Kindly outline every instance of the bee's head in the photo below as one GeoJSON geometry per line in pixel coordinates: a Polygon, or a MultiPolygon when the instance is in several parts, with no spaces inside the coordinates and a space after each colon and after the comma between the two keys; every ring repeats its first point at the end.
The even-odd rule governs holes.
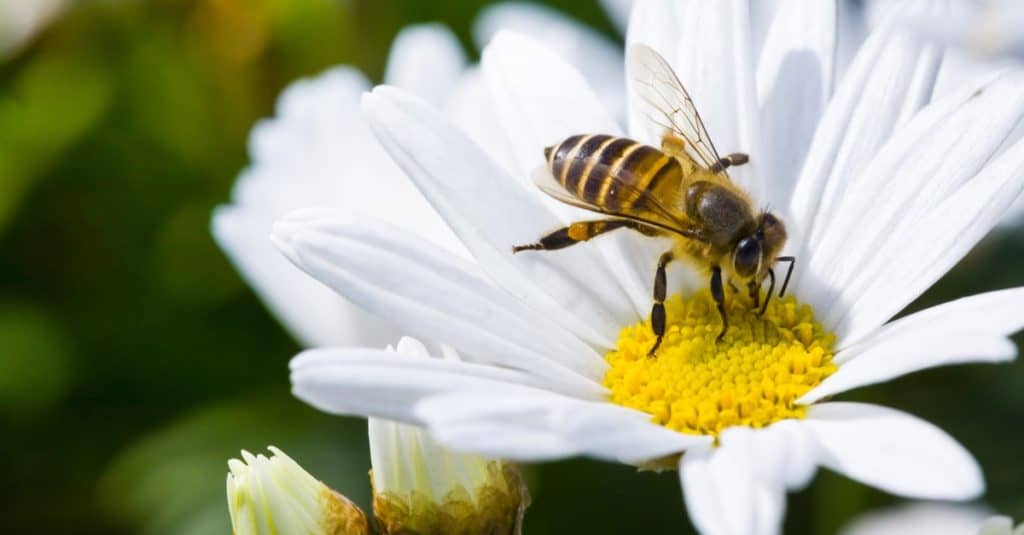
{"type": "Polygon", "coordinates": [[[764,279],[768,270],[773,263],[785,244],[786,234],[785,226],[781,220],[769,212],[764,212],[754,233],[739,239],[732,253],[732,264],[733,270],[737,276],[745,280],[753,279],[758,282],[764,279]]]}

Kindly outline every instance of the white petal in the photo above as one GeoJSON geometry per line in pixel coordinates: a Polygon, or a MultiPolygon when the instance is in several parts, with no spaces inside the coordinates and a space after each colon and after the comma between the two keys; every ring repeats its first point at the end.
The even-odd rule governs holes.
{"type": "Polygon", "coordinates": [[[625,119],[625,107],[623,54],[621,47],[587,26],[549,7],[534,4],[514,2],[498,4],[484,8],[474,23],[473,34],[478,47],[484,49],[501,30],[510,30],[533,38],[558,55],[569,64],[576,66],[599,97],[605,108],[621,121],[625,119]]]}
{"type": "Polygon", "coordinates": [[[840,535],[906,535],[912,533],[919,533],[931,535],[977,535],[979,526],[990,513],[983,507],[975,505],[952,504],[937,502],[916,502],[870,511],[857,517],[840,531],[840,535]]]}
{"type": "Polygon", "coordinates": [[[567,327],[590,342],[610,346],[610,336],[635,317],[614,276],[594,250],[582,246],[552,253],[512,255],[511,250],[514,245],[534,242],[542,235],[560,226],[561,222],[539,203],[539,194],[525,189],[484,154],[478,147],[422,101],[395,88],[379,87],[364,97],[363,106],[375,131],[385,147],[454,230],[488,275],[509,291],[526,301],[542,315],[567,327]]]}
{"type": "Polygon", "coordinates": [[[804,426],[798,420],[783,420],[764,429],[758,430],[754,436],[756,449],[756,462],[762,479],[770,481],[781,481],[787,489],[801,490],[810,483],[817,471],[817,455],[816,445],[804,426]]]}
{"type": "Polygon", "coordinates": [[[1011,518],[1006,516],[994,516],[984,521],[976,533],[979,535],[1011,535],[1013,528],[1013,523],[1011,518]]]}
{"type": "Polygon", "coordinates": [[[529,179],[529,175],[536,167],[544,162],[543,149],[556,144],[570,135],[588,133],[620,134],[621,130],[576,67],[530,37],[509,31],[499,31],[483,52],[481,62],[493,95],[498,113],[515,149],[520,166],[520,178],[525,184],[529,179]]]}
{"type": "MultiPolygon", "coordinates": [[[[532,193],[543,198],[546,205],[566,222],[595,219],[595,214],[570,207],[540,194],[530,178],[533,171],[544,164],[543,150],[572,135],[581,134],[620,134],[621,130],[583,78],[573,66],[528,37],[503,30],[484,51],[482,63],[502,124],[516,152],[520,167],[518,177],[532,193]]],[[[608,281],[619,281],[629,298],[624,304],[633,306],[631,318],[623,317],[623,324],[649,312],[652,275],[658,253],[638,243],[639,239],[631,233],[619,231],[579,247],[595,248],[605,260],[614,276],[608,281]]]]}
{"type": "Polygon", "coordinates": [[[977,80],[981,79],[1001,70],[1013,67],[1014,62],[1006,60],[1001,61],[987,60],[955,48],[946,51],[943,60],[935,85],[933,100],[958,90],[966,84],[974,84],[977,80]]]}
{"type": "Polygon", "coordinates": [[[281,256],[267,237],[268,226],[261,221],[265,214],[255,214],[244,207],[219,207],[214,214],[212,222],[212,235],[244,277],[276,316],[304,347],[354,344],[378,345],[394,338],[395,334],[391,326],[369,315],[296,268],[281,256]]]}
{"type": "Polygon", "coordinates": [[[455,450],[471,451],[482,455],[530,462],[582,455],[628,463],[637,463],[679,453],[691,447],[708,447],[711,437],[681,434],[651,423],[649,415],[605,402],[588,402],[559,395],[536,392],[475,392],[426,399],[417,405],[416,414],[426,422],[432,434],[438,441],[455,450]]]}
{"type": "Polygon", "coordinates": [[[928,308],[887,324],[876,333],[862,343],[854,346],[840,345],[842,352],[836,362],[842,363],[851,358],[846,355],[846,348],[856,351],[872,347],[877,343],[896,337],[914,335],[926,337],[932,333],[953,330],[966,330],[1003,336],[1009,336],[1024,328],[1024,288],[1014,288],[984,293],[962,298],[928,308]]]}
{"type": "MultiPolygon", "coordinates": [[[[759,117],[754,75],[754,63],[749,15],[749,2],[745,0],[706,2],[695,0],[651,1],[649,6],[637,7],[626,44],[645,43],[659,51],[669,62],[693,99],[711,138],[720,153],[745,152],[751,156],[750,164],[730,171],[730,176],[757,199],[766,200],[761,166],[763,162],[758,131],[759,117]]],[[[636,137],[644,131],[639,126],[646,118],[633,113],[630,118],[630,131],[636,137]]],[[[639,138],[649,144],[657,140],[639,138]]]]}
{"type": "Polygon", "coordinates": [[[868,30],[864,16],[864,7],[853,2],[844,0],[837,2],[837,38],[835,60],[835,74],[834,82],[837,86],[843,79],[850,66],[853,59],[867,35],[868,30]]]}
{"type": "MultiPolygon", "coordinates": [[[[218,207],[210,224],[214,238],[272,312],[303,345],[380,344],[394,337],[387,325],[375,320],[296,269],[283,259],[267,238],[275,218],[293,209],[321,200],[343,210],[349,198],[361,196],[363,192],[359,187],[347,187],[347,195],[338,195],[347,167],[338,165],[337,157],[346,158],[354,175],[388,160],[372,135],[359,118],[358,97],[369,85],[360,72],[348,67],[329,69],[317,77],[293,82],[278,98],[275,118],[260,121],[253,129],[249,139],[250,167],[241,173],[232,191],[232,205],[218,207]]],[[[403,203],[407,200],[396,191],[393,202],[403,203]]]]}
{"type": "MultiPolygon", "coordinates": [[[[817,226],[829,217],[844,198],[845,189],[898,127],[904,123],[928,102],[942,55],[937,46],[925,44],[895,29],[894,15],[890,14],[867,39],[826,109],[808,154],[790,204],[790,210],[794,220],[790,250],[799,256],[804,249],[814,251],[822,239],[817,226]]],[[[900,11],[940,9],[937,4],[926,0],[913,0],[900,5],[900,11]]],[[[804,277],[802,271],[797,274],[798,281],[804,277]]]]}
{"type": "Polygon", "coordinates": [[[1024,58],[1024,38],[1019,30],[1024,26],[1024,7],[1012,0],[984,2],[964,2],[967,8],[955,17],[941,17],[931,16],[909,17],[903,22],[917,31],[924,37],[957,46],[967,50],[973,55],[981,57],[1006,57],[1016,59],[1024,58]]]}
{"type": "Polygon", "coordinates": [[[277,101],[276,118],[260,121],[253,129],[248,143],[252,165],[241,174],[232,191],[232,206],[218,208],[211,225],[214,237],[272,311],[304,345],[366,344],[379,345],[396,336],[387,323],[371,317],[288,264],[267,238],[275,219],[295,209],[315,205],[345,212],[356,211],[388,217],[391,221],[455,251],[462,249],[457,239],[381,148],[360,115],[359,97],[370,86],[361,73],[349,67],[338,67],[313,78],[296,81],[283,92],[277,101]]]}
{"type": "Polygon", "coordinates": [[[950,269],[1001,220],[1010,205],[1024,190],[1024,141],[1018,141],[1014,146],[985,166],[979,174],[938,204],[905,232],[908,237],[901,248],[897,248],[887,262],[882,262],[862,275],[866,283],[852,292],[856,300],[844,307],[844,314],[836,325],[835,332],[843,344],[851,344],[867,335],[916,298],[950,269]]]}
{"type": "Polygon", "coordinates": [[[884,382],[920,370],[941,366],[974,362],[1007,362],[1016,356],[1016,345],[1005,337],[982,332],[955,330],[930,330],[926,337],[918,333],[900,336],[891,336],[883,341],[855,354],[832,375],[799,399],[798,403],[809,404],[829,396],[859,387],[884,382]]]}
{"type": "Polygon", "coordinates": [[[518,171],[518,163],[510,146],[507,135],[502,128],[497,127],[499,121],[490,92],[480,67],[475,66],[464,71],[459,81],[453,89],[444,108],[445,114],[450,120],[486,151],[493,160],[501,165],[506,172],[513,173],[518,171]]]}
{"type": "MultiPolygon", "coordinates": [[[[674,67],[677,63],[677,43],[680,33],[679,27],[681,14],[682,4],[673,0],[646,0],[639,2],[635,2],[629,21],[626,40],[627,46],[637,43],[646,44],[658,52],[674,67]]],[[[631,134],[635,136],[643,129],[630,127],[631,134]]],[[[641,139],[646,142],[654,141],[641,139]]]]}
{"type": "Polygon", "coordinates": [[[1024,195],[1021,195],[1015,202],[1008,211],[1001,223],[1003,227],[1009,229],[1018,228],[1024,221],[1024,195]]]}
{"type": "MultiPolygon", "coordinates": [[[[359,119],[358,99],[360,94],[369,88],[369,83],[362,73],[351,67],[343,66],[330,69],[315,77],[297,80],[289,85],[277,99],[274,119],[261,120],[251,131],[248,146],[250,157],[256,165],[270,164],[275,167],[301,165],[313,157],[320,165],[334,163],[326,149],[330,147],[346,156],[354,156],[360,153],[359,145],[363,140],[372,141],[372,136],[365,136],[368,131],[359,119]],[[350,140],[356,143],[338,143],[340,140],[350,140]]],[[[277,180],[320,184],[319,176],[309,177],[301,176],[285,177],[277,180]]]]}
{"type": "Polygon", "coordinates": [[[821,450],[821,464],[858,481],[897,495],[929,499],[969,500],[983,493],[984,483],[980,467],[970,454],[956,441],[934,425],[902,412],[879,406],[855,403],[825,403],[809,407],[805,423],[811,430],[821,450]]]}
{"type": "Polygon", "coordinates": [[[527,385],[537,384],[529,375],[520,371],[496,368],[492,366],[431,358],[410,358],[387,350],[348,348],[308,350],[299,355],[290,363],[293,392],[296,397],[323,411],[336,414],[383,418],[422,425],[412,409],[415,402],[430,396],[454,392],[479,391],[496,394],[506,390],[519,391],[524,389],[533,392],[527,385]]]}
{"type": "Polygon", "coordinates": [[[377,316],[388,319],[414,335],[452,345],[472,359],[521,369],[592,392],[604,390],[590,378],[600,378],[607,364],[592,349],[557,327],[531,314],[510,296],[494,286],[479,273],[475,266],[428,244],[411,239],[382,222],[367,219],[344,221],[306,210],[276,224],[273,238],[284,253],[300,268],[377,316]]]}
{"type": "Polygon", "coordinates": [[[822,299],[815,303],[817,311],[827,323],[833,322],[846,303],[863,288],[853,281],[868,274],[878,274],[871,266],[890,268],[893,250],[905,247],[907,242],[920,237],[908,233],[919,221],[970,179],[998,152],[1024,116],[1024,98],[1018,89],[1024,78],[1005,74],[980,85],[966,87],[949,97],[928,106],[888,142],[856,181],[848,186],[843,201],[816,230],[823,238],[805,265],[805,271],[826,289],[835,289],[832,301],[822,299]],[[994,117],[992,121],[978,121],[977,117],[994,117]]]}
{"type": "Polygon", "coordinates": [[[837,14],[835,0],[811,2],[800,0],[780,0],[770,3],[776,7],[758,60],[756,78],[760,115],[762,168],[770,205],[786,209],[812,138],[832,91],[837,14]]]}
{"type": "Polygon", "coordinates": [[[686,507],[692,522],[699,532],[709,535],[724,535],[753,533],[754,514],[753,475],[748,459],[721,451],[689,451],[683,456],[680,466],[680,475],[686,507]]]}
{"type": "Polygon", "coordinates": [[[743,428],[733,428],[721,434],[721,446],[712,450],[703,449],[686,452],[681,460],[680,473],[687,509],[694,524],[701,533],[712,535],[776,534],[780,532],[785,505],[785,487],[782,482],[765,478],[758,464],[773,454],[759,451],[766,443],[758,438],[759,431],[743,428]]]}
{"type": "Polygon", "coordinates": [[[457,82],[461,73],[466,66],[465,55],[457,38],[446,26],[439,24],[422,24],[406,27],[400,31],[393,42],[384,77],[385,83],[406,89],[437,106],[445,101],[457,82]]]}

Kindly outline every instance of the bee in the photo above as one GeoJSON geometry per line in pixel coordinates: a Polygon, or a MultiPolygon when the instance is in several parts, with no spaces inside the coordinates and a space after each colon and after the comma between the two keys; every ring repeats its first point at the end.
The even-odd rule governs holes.
{"type": "Polygon", "coordinates": [[[757,209],[751,197],[728,177],[727,169],[748,163],[748,156],[739,152],[720,158],[690,96],[664,58],[646,45],[632,45],[628,55],[631,89],[639,98],[639,110],[661,143],[657,148],[627,138],[600,134],[574,135],[543,151],[547,164],[534,173],[534,180],[542,191],[562,202],[608,216],[601,219],[576,222],[541,237],[538,242],[513,247],[513,253],[529,250],[558,250],[624,227],[648,236],[673,238],[673,246],[659,257],[655,275],[651,321],[656,340],[648,355],[653,357],[665,334],[666,265],[677,259],[687,259],[710,275],[710,289],[723,325],[716,341],[721,341],[728,329],[724,282],[735,292],[738,284],[745,286],[755,307],[759,307],[760,291],[766,278],[771,282],[760,313],[765,311],[775,289],[774,263],[789,262],[789,267],[779,295],[784,295],[796,258],[780,255],[787,238],[784,222],[770,211],[757,209]]]}

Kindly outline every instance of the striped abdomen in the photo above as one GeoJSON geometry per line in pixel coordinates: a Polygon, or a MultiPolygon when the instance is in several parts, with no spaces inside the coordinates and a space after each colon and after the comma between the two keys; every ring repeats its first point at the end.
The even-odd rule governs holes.
{"type": "Polygon", "coordinates": [[[659,150],[630,139],[607,135],[575,135],[545,150],[549,168],[556,180],[568,191],[582,200],[612,212],[624,213],[643,209],[641,196],[645,192],[655,192],[661,187],[679,183],[682,177],[682,169],[677,160],[659,150]]]}

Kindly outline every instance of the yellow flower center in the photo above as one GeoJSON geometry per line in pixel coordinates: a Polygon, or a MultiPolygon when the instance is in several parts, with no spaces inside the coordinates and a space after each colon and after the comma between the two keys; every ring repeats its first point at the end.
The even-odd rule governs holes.
{"type": "Polygon", "coordinates": [[[602,383],[611,391],[612,402],[650,414],[655,423],[683,433],[717,436],[724,429],[731,426],[763,427],[780,420],[804,417],[806,409],[794,402],[837,369],[832,361],[835,336],[817,323],[810,305],[798,303],[794,297],[774,298],[761,316],[745,296],[733,294],[728,297],[729,328],[721,342],[715,342],[722,325],[710,293],[705,290],[685,299],[676,294],[665,302],[668,323],[662,344],[654,357],[647,357],[655,339],[648,320],[622,329],[615,349],[605,356],[610,367],[602,383]]]}

